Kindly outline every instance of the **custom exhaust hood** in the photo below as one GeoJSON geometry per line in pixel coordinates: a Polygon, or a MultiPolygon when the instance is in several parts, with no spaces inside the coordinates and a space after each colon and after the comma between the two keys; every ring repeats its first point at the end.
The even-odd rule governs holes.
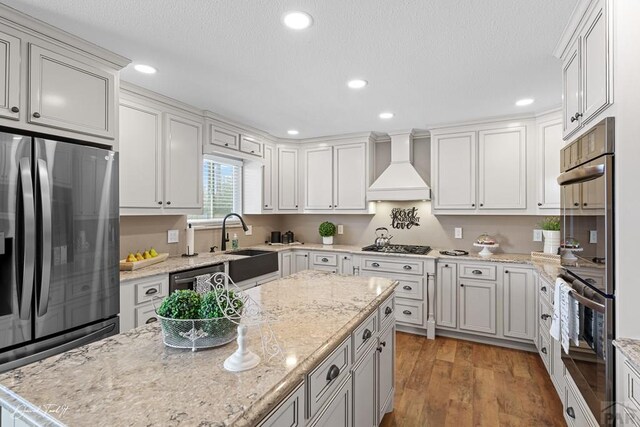
{"type": "Polygon", "coordinates": [[[429,187],[416,170],[412,164],[413,142],[413,131],[408,133],[394,134],[390,135],[391,141],[391,163],[367,190],[367,201],[396,201],[431,200],[431,192],[429,187]]]}

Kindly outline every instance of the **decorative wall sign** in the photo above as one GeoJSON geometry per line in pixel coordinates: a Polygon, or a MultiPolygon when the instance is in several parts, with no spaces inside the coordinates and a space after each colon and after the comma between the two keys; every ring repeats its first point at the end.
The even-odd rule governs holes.
{"type": "Polygon", "coordinates": [[[420,219],[417,215],[418,208],[414,207],[406,209],[400,208],[393,208],[390,215],[392,221],[390,226],[395,229],[409,229],[415,226],[419,226],[420,219]]]}

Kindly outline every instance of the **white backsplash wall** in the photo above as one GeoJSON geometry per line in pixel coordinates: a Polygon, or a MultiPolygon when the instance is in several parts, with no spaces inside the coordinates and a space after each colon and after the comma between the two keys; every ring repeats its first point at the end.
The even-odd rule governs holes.
{"type": "Polygon", "coordinates": [[[455,216],[432,216],[430,202],[382,202],[377,204],[376,215],[283,215],[280,222],[282,231],[292,230],[297,240],[312,243],[322,243],[317,230],[320,223],[327,220],[344,226],[344,234],[335,236],[334,243],[364,246],[374,243],[376,227],[386,227],[393,236],[392,242],[398,244],[430,245],[435,248],[458,249],[477,251],[473,244],[477,237],[485,232],[495,237],[501,246],[496,252],[521,253],[528,253],[532,251],[542,251],[543,242],[533,242],[533,230],[542,218],[537,216],[477,216],[473,215],[455,216]],[[391,229],[391,208],[409,208],[418,207],[419,226],[415,226],[410,229],[391,229]],[[463,239],[454,239],[454,227],[463,227],[463,239]]]}

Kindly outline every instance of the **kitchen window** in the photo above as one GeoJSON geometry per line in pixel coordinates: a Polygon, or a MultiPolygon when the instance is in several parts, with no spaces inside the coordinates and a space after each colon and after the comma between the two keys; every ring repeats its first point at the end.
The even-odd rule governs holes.
{"type": "MultiPolygon", "coordinates": [[[[242,162],[240,161],[209,155],[205,155],[203,161],[203,213],[200,215],[189,215],[188,221],[196,226],[213,226],[221,224],[223,218],[228,214],[232,212],[241,213],[242,209],[241,201],[242,197],[241,191],[242,187],[241,176],[242,178],[242,162]]],[[[228,222],[232,222],[230,217],[228,222]]]]}

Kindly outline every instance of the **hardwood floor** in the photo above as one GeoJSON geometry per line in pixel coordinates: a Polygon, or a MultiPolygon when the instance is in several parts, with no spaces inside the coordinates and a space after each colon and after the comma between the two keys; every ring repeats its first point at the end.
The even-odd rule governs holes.
{"type": "Polygon", "coordinates": [[[456,427],[477,426],[566,426],[561,402],[538,354],[441,337],[431,340],[419,336],[402,333],[397,333],[395,396],[394,412],[386,415],[381,423],[382,427],[395,427],[452,426],[456,427]]]}

